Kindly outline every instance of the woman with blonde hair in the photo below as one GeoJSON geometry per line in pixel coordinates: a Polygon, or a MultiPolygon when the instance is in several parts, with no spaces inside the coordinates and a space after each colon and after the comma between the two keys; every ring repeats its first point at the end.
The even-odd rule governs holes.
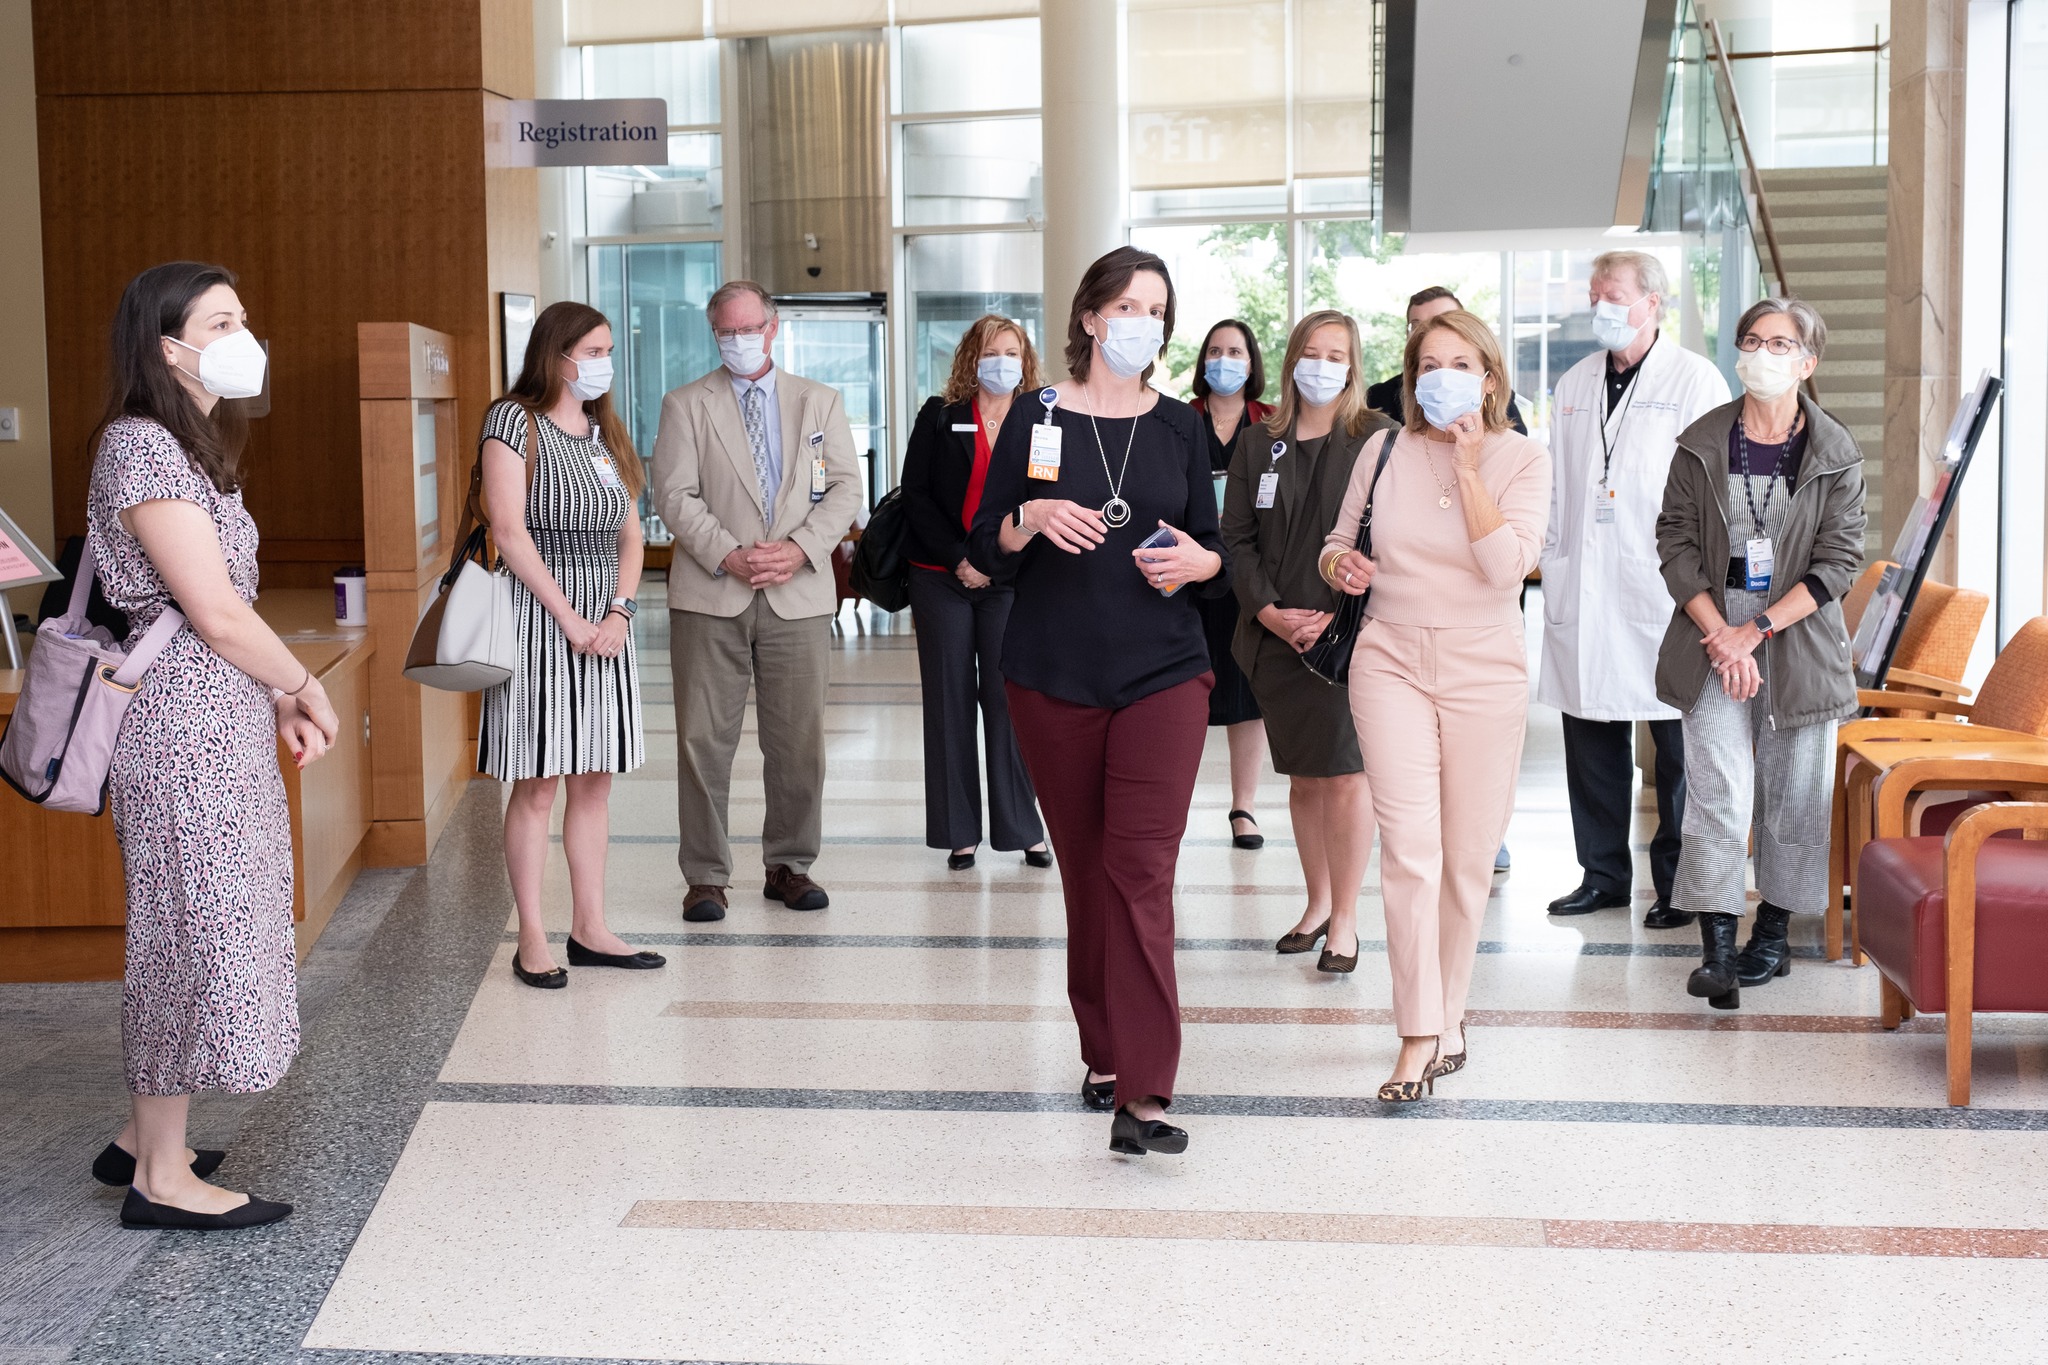
{"type": "Polygon", "coordinates": [[[1527,658],[1517,596],[1544,543],[1552,470],[1546,448],[1510,429],[1509,375],[1493,330],[1471,313],[1456,309],[1419,325],[1405,347],[1402,386],[1406,421],[1375,484],[1375,460],[1359,459],[1320,564],[1324,580],[1349,595],[1371,594],[1349,668],[1350,698],[1381,841],[1382,888],[1395,1023],[1402,1042],[1393,1077],[1378,1090],[1382,1102],[1409,1102],[1466,1063],[1465,1004],[1497,852],[1511,812],[1528,702],[1527,658]],[[1373,507],[1370,559],[1355,547],[1360,516],[1369,499],[1373,507]]]}
{"type": "Polygon", "coordinates": [[[602,312],[565,300],[545,308],[534,324],[519,378],[508,395],[486,410],[479,446],[485,507],[502,560],[513,573],[519,661],[512,678],[483,695],[479,769],[513,786],[504,821],[506,861],[519,919],[519,939],[510,963],[520,982],[543,989],[567,986],[567,971],[554,966],[539,905],[557,784],[568,787],[562,839],[570,874],[572,915],[567,947],[568,965],[648,969],[664,966],[662,954],[633,950],[607,928],[603,901],[611,778],[644,762],[640,688],[631,628],[644,547],[635,506],[645,482],[643,466],[611,401],[613,336],[602,312]]]}
{"type": "Polygon", "coordinates": [[[1337,521],[1354,465],[1377,454],[1393,424],[1366,404],[1356,322],[1346,313],[1327,309],[1304,316],[1290,335],[1283,366],[1284,388],[1276,411],[1238,434],[1220,518],[1241,611],[1231,652],[1249,679],[1266,724],[1274,768],[1290,778],[1290,811],[1307,893],[1307,907],[1276,947],[1281,954],[1305,953],[1325,938],[1318,970],[1348,974],[1358,961],[1356,902],[1372,843],[1372,814],[1357,734],[1346,693],[1306,667],[1301,657],[1329,626],[1339,593],[1317,570],[1329,526],[1337,521]]]}
{"type": "Polygon", "coordinates": [[[947,385],[921,408],[907,445],[901,479],[908,529],[911,615],[916,633],[922,690],[927,847],[947,850],[949,870],[971,869],[982,836],[981,783],[975,747],[978,715],[988,769],[990,837],[998,851],[1024,850],[1027,865],[1042,868],[1052,864],[1031,784],[1012,728],[999,658],[1013,597],[1006,572],[1000,581],[977,570],[967,559],[967,532],[982,501],[996,435],[1019,391],[1036,391],[1043,382],[1035,350],[1019,322],[990,313],[970,324],[956,349],[947,385]]]}

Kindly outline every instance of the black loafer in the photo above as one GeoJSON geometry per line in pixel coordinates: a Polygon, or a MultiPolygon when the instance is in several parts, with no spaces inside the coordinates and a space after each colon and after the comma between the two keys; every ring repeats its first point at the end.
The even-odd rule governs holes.
{"type": "Polygon", "coordinates": [[[1644,917],[1643,926],[1650,929],[1669,929],[1689,926],[1695,922],[1695,912],[1676,909],[1660,899],[1644,917]]]}
{"type": "Polygon", "coordinates": [[[1106,1113],[1115,1107],[1115,1079],[1098,1081],[1091,1079],[1092,1071],[1085,1072],[1080,1094],[1085,1104],[1092,1109],[1106,1113]]]}
{"type": "Polygon", "coordinates": [[[949,870],[955,871],[972,869],[975,865],[976,857],[974,852],[963,853],[948,853],[946,864],[949,870]]]}
{"type": "MultiPolygon", "coordinates": [[[[132,1185],[136,1170],[135,1157],[111,1142],[92,1163],[92,1175],[98,1182],[108,1186],[119,1187],[132,1185]]],[[[202,1179],[211,1175],[222,1163],[226,1155],[224,1151],[195,1149],[195,1158],[190,1165],[194,1175],[202,1179]]]]}
{"type": "Polygon", "coordinates": [[[245,1204],[221,1214],[201,1213],[152,1202],[131,1187],[121,1209],[120,1220],[124,1227],[208,1231],[232,1230],[260,1226],[279,1221],[291,1214],[294,1208],[289,1204],[265,1200],[251,1195],[245,1204]]]}
{"type": "Polygon", "coordinates": [[[1053,858],[1050,848],[1041,850],[1027,850],[1024,854],[1024,861],[1028,866],[1041,869],[1050,868],[1053,864],[1053,858]]]}
{"type": "Polygon", "coordinates": [[[1141,1155],[1148,1151],[1166,1154],[1181,1154],[1187,1149],[1188,1137],[1186,1131],[1159,1120],[1140,1120],[1127,1110],[1119,1109],[1113,1121],[1110,1148],[1122,1154],[1141,1155]]]}
{"type": "Polygon", "coordinates": [[[516,946],[511,965],[516,977],[527,986],[543,989],[564,989],[568,983],[568,974],[566,969],[559,967],[547,972],[534,972],[524,968],[519,959],[519,951],[516,946]]]}
{"type": "Polygon", "coordinates": [[[647,970],[664,967],[667,959],[661,954],[645,950],[624,954],[603,953],[587,948],[571,936],[567,942],[567,956],[570,967],[609,967],[636,970],[647,970]]]}
{"type": "Polygon", "coordinates": [[[1553,916],[1573,916],[1586,914],[1606,909],[1627,907],[1631,900],[1626,893],[1610,891],[1583,884],[1574,891],[1551,902],[1546,912],[1553,916]]]}

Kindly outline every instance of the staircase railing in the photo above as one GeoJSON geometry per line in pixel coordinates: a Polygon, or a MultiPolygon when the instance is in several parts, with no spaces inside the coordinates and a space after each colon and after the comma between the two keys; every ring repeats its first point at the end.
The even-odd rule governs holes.
{"type": "Polygon", "coordinates": [[[1748,136],[1733,78],[1726,42],[1718,18],[1706,23],[1706,34],[1711,45],[1715,65],[1717,97],[1726,102],[1727,117],[1735,133],[1735,146],[1739,148],[1744,175],[1754,199],[1758,224],[1761,228],[1768,251],[1770,270],[1775,286],[1772,292],[1779,296],[1789,296],[1791,292],[1768,203],[1767,195],[1748,136]]]}

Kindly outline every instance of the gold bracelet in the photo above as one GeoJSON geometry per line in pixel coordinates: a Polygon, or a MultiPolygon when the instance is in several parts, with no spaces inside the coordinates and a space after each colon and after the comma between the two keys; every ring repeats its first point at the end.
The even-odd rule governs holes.
{"type": "Polygon", "coordinates": [[[1335,586],[1333,575],[1335,565],[1347,552],[1343,547],[1328,547],[1319,566],[1319,575],[1325,582],[1335,586]]]}

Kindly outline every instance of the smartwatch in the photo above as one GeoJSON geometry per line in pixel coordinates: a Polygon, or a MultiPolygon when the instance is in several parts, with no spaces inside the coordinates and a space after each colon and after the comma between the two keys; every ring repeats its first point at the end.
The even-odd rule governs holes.
{"type": "Polygon", "coordinates": [[[611,600],[611,608],[619,612],[631,621],[637,613],[637,604],[633,598],[617,597],[611,600]]]}
{"type": "Polygon", "coordinates": [[[1767,614],[1760,613],[1752,619],[1751,623],[1760,633],[1763,638],[1767,640],[1774,635],[1776,629],[1767,614]]]}
{"type": "Polygon", "coordinates": [[[1014,527],[1028,535],[1036,535],[1025,525],[1024,512],[1024,504],[1020,503],[1014,511],[1011,519],[1014,527]]]}

